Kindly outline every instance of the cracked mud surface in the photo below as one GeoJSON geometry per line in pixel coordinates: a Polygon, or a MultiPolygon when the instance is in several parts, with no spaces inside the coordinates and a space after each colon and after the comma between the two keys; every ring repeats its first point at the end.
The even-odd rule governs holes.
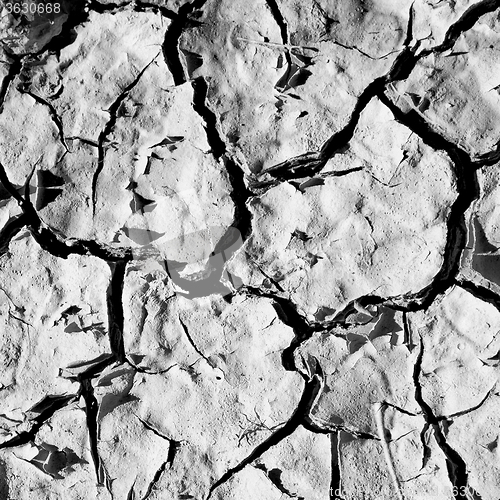
{"type": "MultiPolygon", "coordinates": [[[[499,411],[500,311],[500,71],[500,1],[413,1],[239,0],[61,1],[58,13],[15,14],[7,2],[0,2],[0,362],[0,499],[203,500],[486,499],[500,499],[499,411]]],[[[28,7],[48,3],[27,0],[28,7]]]]}

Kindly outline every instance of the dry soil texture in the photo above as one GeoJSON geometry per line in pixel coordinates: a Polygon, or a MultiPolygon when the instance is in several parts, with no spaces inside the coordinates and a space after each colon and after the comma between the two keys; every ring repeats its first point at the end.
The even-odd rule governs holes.
{"type": "Polygon", "coordinates": [[[500,489],[500,0],[13,0],[0,3],[0,500],[499,500],[500,489]]]}

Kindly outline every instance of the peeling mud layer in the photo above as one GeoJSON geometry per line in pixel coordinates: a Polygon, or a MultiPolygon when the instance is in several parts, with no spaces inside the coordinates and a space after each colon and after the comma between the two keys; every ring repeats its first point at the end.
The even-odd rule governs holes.
{"type": "Polygon", "coordinates": [[[432,0],[88,0],[3,0],[0,10],[0,500],[387,500],[499,500],[500,485],[500,1],[432,0]]]}

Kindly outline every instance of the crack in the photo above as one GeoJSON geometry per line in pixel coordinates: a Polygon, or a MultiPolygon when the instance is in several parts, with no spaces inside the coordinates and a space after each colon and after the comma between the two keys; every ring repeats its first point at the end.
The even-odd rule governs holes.
{"type": "Polygon", "coordinates": [[[153,479],[148,486],[147,490],[145,494],[142,499],[143,500],[147,500],[151,495],[161,477],[161,476],[166,469],[169,462],[168,461],[168,460],[162,463],[162,464],[156,472],[153,479]]]}
{"type": "Polygon", "coordinates": [[[281,38],[283,45],[287,46],[290,42],[287,23],[282,13],[278,4],[278,0],[266,0],[266,3],[270,10],[280,30],[281,38]]]}
{"type": "Polygon", "coordinates": [[[167,459],[160,467],[155,474],[154,478],[149,485],[146,493],[142,500],[146,500],[152,493],[161,476],[168,466],[172,467],[176,454],[183,441],[178,441],[163,434],[150,424],[142,419],[136,415],[139,421],[143,424],[145,428],[151,431],[156,435],[161,438],[169,442],[169,448],[168,452],[167,459]]]}
{"type": "MultiPolygon", "coordinates": [[[[297,179],[297,183],[291,180],[287,182],[303,193],[309,187],[324,184],[324,179],[331,177],[341,177],[364,170],[365,166],[359,166],[357,167],[350,168],[343,170],[320,172],[318,175],[310,177],[306,181],[301,182],[299,177],[294,175],[293,179],[297,179]]],[[[257,181],[251,182],[249,186],[250,192],[253,196],[262,196],[270,189],[277,186],[283,182],[283,179],[273,179],[275,180],[257,181]]]]}
{"type": "Polygon", "coordinates": [[[284,439],[292,434],[299,426],[303,424],[323,385],[321,367],[317,365],[318,372],[313,375],[305,385],[302,397],[295,411],[287,422],[264,441],[258,445],[250,454],[234,467],[226,471],[211,487],[205,500],[209,500],[212,496],[213,492],[220,486],[230,480],[234,475],[242,470],[253,462],[269,449],[279,443],[284,439]]]}
{"type": "Polygon", "coordinates": [[[100,133],[98,139],[98,154],[97,167],[92,180],[92,199],[93,211],[94,217],[96,212],[97,194],[97,185],[99,176],[104,167],[105,156],[106,152],[104,144],[112,132],[118,118],[118,112],[121,105],[130,93],[139,82],[146,70],[151,66],[158,56],[157,54],[137,75],[121,92],[107,111],[111,116],[100,133]]]}
{"type": "Polygon", "coordinates": [[[127,499],[125,500],[135,500],[136,497],[135,492],[134,490],[137,479],[137,476],[136,478],[132,484],[127,495],[127,499]]]}
{"type": "Polygon", "coordinates": [[[103,4],[95,0],[87,0],[87,8],[90,10],[99,14],[110,13],[115,13],[125,9],[129,7],[136,2],[128,2],[121,4],[113,3],[109,3],[103,4]]]}
{"type": "Polygon", "coordinates": [[[61,50],[73,43],[76,38],[75,28],[88,20],[88,12],[86,9],[87,0],[76,0],[78,1],[66,2],[63,4],[65,8],[64,11],[67,15],[67,18],[63,25],[59,34],[55,36],[39,51],[33,55],[37,56],[46,52],[51,52],[56,53],[59,59],[61,50]]]}
{"type": "Polygon", "coordinates": [[[384,411],[387,406],[383,403],[376,403],[373,405],[374,419],[376,423],[378,433],[384,454],[385,461],[395,490],[396,490],[397,496],[399,500],[403,500],[400,482],[395,470],[393,457],[388,444],[389,442],[384,424],[384,411]]]}
{"type": "Polygon", "coordinates": [[[339,498],[340,494],[343,490],[342,480],[341,459],[340,436],[341,431],[331,432],[330,438],[331,444],[331,455],[332,459],[331,464],[330,500],[335,500],[339,498]]]}
{"type": "Polygon", "coordinates": [[[193,26],[195,22],[190,16],[196,11],[201,9],[207,0],[194,0],[193,2],[182,5],[179,9],[177,15],[166,31],[162,50],[165,62],[174,80],[174,84],[177,86],[187,82],[188,78],[180,56],[179,43],[180,38],[184,30],[193,26]]]}
{"type": "Polygon", "coordinates": [[[319,172],[335,154],[343,152],[353,137],[362,112],[376,95],[380,95],[388,83],[407,78],[420,58],[415,54],[419,46],[418,42],[414,47],[407,46],[403,49],[394,61],[388,73],[373,80],[362,92],[358,98],[349,120],[345,127],[332,135],[323,145],[319,151],[306,153],[285,161],[264,171],[281,180],[288,180],[299,177],[312,176],[319,172]]]}
{"type": "Polygon", "coordinates": [[[8,252],[10,243],[17,234],[26,226],[27,222],[27,217],[23,214],[22,215],[10,218],[0,231],[0,256],[1,256],[8,252]]]}
{"type": "Polygon", "coordinates": [[[9,193],[18,203],[23,212],[23,218],[33,237],[42,249],[57,257],[66,258],[71,255],[93,256],[107,262],[113,262],[132,259],[132,248],[125,248],[115,247],[92,240],[84,240],[67,238],[56,232],[46,225],[40,218],[29,198],[29,193],[24,197],[20,195],[15,187],[10,181],[7,176],[4,166],[0,162],[0,181],[5,188],[9,193]]]}
{"type": "Polygon", "coordinates": [[[64,369],[60,368],[58,376],[77,382],[81,382],[86,379],[91,379],[99,376],[104,369],[116,362],[116,358],[114,354],[103,354],[93,359],[88,361],[74,363],[68,366],[64,369]]]}
{"type": "Polygon", "coordinates": [[[126,359],[126,363],[133,368],[136,372],[145,374],[150,375],[159,375],[167,373],[169,371],[175,367],[179,366],[179,364],[175,363],[169,366],[169,367],[162,370],[155,371],[149,370],[146,368],[140,367],[138,366],[127,358],[126,359]]]}
{"type": "Polygon", "coordinates": [[[96,0],[89,0],[86,6],[91,10],[99,14],[120,12],[129,8],[136,12],[152,12],[156,14],[160,14],[164,17],[170,19],[174,19],[177,17],[177,13],[162,5],[139,0],[134,0],[120,4],[112,3],[108,3],[104,4],[99,2],[96,0]]]}
{"type": "Polygon", "coordinates": [[[284,485],[281,478],[282,472],[279,468],[268,469],[264,463],[256,463],[253,467],[264,472],[264,473],[269,480],[278,491],[283,494],[290,498],[297,498],[297,500],[305,500],[304,497],[299,497],[295,494],[291,493],[284,485]]]}
{"type": "Polygon", "coordinates": [[[83,143],[84,144],[89,145],[93,147],[98,148],[98,143],[89,139],[77,136],[69,136],[71,137],[66,137],[66,139],[71,140],[77,140],[83,143]]]}
{"type": "MultiPolygon", "coordinates": [[[[445,455],[449,479],[453,487],[453,491],[457,492],[454,497],[459,497],[460,492],[469,491],[467,465],[457,451],[452,448],[447,442],[442,427],[439,425],[440,419],[435,416],[430,406],[424,399],[422,393],[422,387],[420,383],[420,377],[422,370],[422,366],[424,351],[424,345],[422,337],[420,337],[420,349],[414,366],[413,379],[415,390],[415,399],[421,408],[426,422],[426,428],[432,428],[436,441],[438,445],[445,455]]],[[[428,448],[427,444],[424,449],[428,448]]]]}
{"type": "Polygon", "coordinates": [[[444,421],[449,422],[458,417],[463,416],[477,410],[479,408],[488,400],[493,393],[496,383],[488,392],[485,396],[479,403],[472,407],[452,414],[445,416],[441,416],[435,418],[440,421],[444,421]]]}
{"type": "Polygon", "coordinates": [[[193,109],[201,118],[203,120],[208,142],[211,149],[211,152],[216,159],[218,159],[226,153],[226,147],[218,132],[216,115],[208,106],[206,102],[207,100],[208,86],[204,77],[201,76],[191,81],[193,92],[193,109]]]}
{"type": "MultiPolygon", "coordinates": [[[[500,7],[500,0],[485,0],[468,9],[457,22],[450,27],[442,45],[424,50],[417,55],[417,51],[420,47],[420,39],[411,46],[414,11],[411,5],[406,37],[403,49],[395,59],[388,73],[372,81],[359,96],[350,118],[346,126],[331,136],[323,145],[319,151],[306,153],[287,160],[264,171],[281,181],[301,177],[312,176],[319,172],[334,155],[344,150],[354,135],[361,113],[376,95],[380,98],[388,84],[408,78],[419,60],[436,52],[442,52],[451,48],[462,33],[473,26],[481,16],[500,7]]],[[[349,49],[354,47],[344,46],[349,49]]]]}
{"type": "Polygon", "coordinates": [[[389,52],[388,53],[381,56],[375,57],[360,49],[356,46],[352,46],[344,44],[333,39],[330,40],[333,44],[343,48],[347,50],[353,50],[368,58],[372,60],[380,60],[385,58],[394,53],[398,52],[398,50],[394,50],[389,52]]]}
{"type": "Polygon", "coordinates": [[[46,422],[58,411],[66,407],[71,403],[76,401],[79,397],[77,393],[69,395],[53,397],[52,402],[37,416],[33,420],[32,428],[28,431],[24,431],[10,439],[0,444],[0,449],[20,446],[33,442],[42,425],[46,422]]]}
{"type": "Polygon", "coordinates": [[[111,269],[111,280],[107,290],[108,329],[110,345],[111,351],[119,363],[124,363],[126,360],[123,337],[124,325],[124,315],[122,298],[126,269],[129,260],[123,260],[112,263],[108,263],[111,269]]]}
{"type": "Polygon", "coordinates": [[[164,17],[171,20],[175,20],[177,17],[177,13],[169,9],[163,5],[153,3],[139,0],[135,0],[132,4],[135,11],[140,12],[144,12],[151,11],[154,13],[160,13],[164,17]]]}
{"type": "Polygon", "coordinates": [[[295,304],[288,298],[278,296],[272,293],[262,291],[258,288],[248,286],[244,286],[240,291],[243,293],[247,293],[252,296],[256,296],[271,299],[275,310],[280,321],[291,328],[294,332],[295,336],[289,346],[282,351],[282,364],[286,371],[299,371],[295,365],[294,356],[295,350],[304,342],[311,337],[314,332],[319,331],[325,331],[326,327],[322,325],[311,325],[306,318],[299,313],[295,304]]]}
{"type": "Polygon", "coordinates": [[[160,432],[160,431],[147,422],[142,419],[136,415],[139,421],[143,424],[145,428],[151,431],[156,435],[161,438],[169,442],[169,448],[166,463],[172,467],[176,454],[180,447],[185,441],[179,441],[169,437],[160,432]]]}
{"type": "Polygon", "coordinates": [[[21,73],[23,66],[23,62],[24,56],[16,56],[12,54],[10,56],[13,60],[10,65],[7,75],[3,78],[2,83],[0,87],[0,113],[2,113],[6,97],[9,90],[13,82],[17,76],[21,73]]]}
{"type": "MultiPolygon", "coordinates": [[[[211,152],[216,160],[222,160],[232,189],[231,190],[230,196],[235,208],[234,218],[231,226],[215,247],[211,255],[213,256],[223,251],[227,248],[226,241],[233,231],[233,226],[237,229],[243,241],[247,239],[251,233],[252,229],[252,215],[247,205],[247,201],[253,194],[248,188],[245,183],[245,175],[243,169],[228,155],[226,145],[221,135],[218,130],[217,118],[215,113],[210,109],[207,103],[208,86],[206,81],[203,77],[199,77],[192,81],[193,93],[193,108],[203,121],[207,137],[211,152]]],[[[232,257],[226,255],[226,261],[232,257]]]]}
{"type": "Polygon", "coordinates": [[[212,368],[216,368],[216,367],[212,361],[203,354],[194,341],[189,332],[189,330],[185,323],[182,321],[180,317],[179,316],[179,321],[186,336],[189,342],[197,354],[206,361],[208,365],[212,368]]]}
{"type": "Polygon", "coordinates": [[[484,302],[488,303],[492,305],[500,312],[500,296],[492,290],[483,286],[476,284],[471,281],[463,279],[456,279],[454,284],[455,284],[477,298],[484,302]]]}
{"type": "Polygon", "coordinates": [[[137,415],[135,415],[138,420],[142,423],[145,428],[153,432],[154,434],[170,443],[170,442],[174,441],[173,439],[163,434],[154,427],[149,423],[141,418],[137,415]]]}
{"type": "Polygon", "coordinates": [[[436,150],[441,150],[446,152],[452,161],[454,174],[457,186],[458,195],[451,207],[447,222],[447,235],[442,266],[429,285],[415,294],[389,299],[387,303],[397,308],[401,308],[407,311],[414,311],[426,308],[432,303],[437,296],[445,292],[453,283],[459,271],[461,255],[466,244],[467,229],[465,219],[465,213],[473,202],[479,195],[479,186],[476,171],[468,154],[462,149],[433,130],[431,126],[417,113],[412,109],[406,114],[396,106],[383,92],[379,98],[392,112],[396,120],[404,125],[421,138],[424,143],[436,150]]]}
{"type": "Polygon", "coordinates": [[[404,335],[404,343],[407,347],[410,352],[410,354],[417,345],[413,342],[413,336],[412,331],[408,317],[408,313],[405,311],[402,312],[402,316],[404,335]]]}
{"type": "Polygon", "coordinates": [[[412,2],[412,3],[409,10],[409,17],[407,27],[405,41],[404,39],[403,45],[404,47],[408,47],[410,46],[413,39],[413,26],[415,13],[414,6],[414,2],[412,2]]]}
{"type": "Polygon", "coordinates": [[[422,52],[420,57],[425,57],[434,53],[442,53],[452,48],[460,36],[465,32],[471,29],[482,16],[486,14],[494,11],[500,7],[500,0],[483,0],[469,7],[462,15],[459,20],[450,26],[445,35],[444,41],[439,45],[435,47],[427,49],[422,52]]]}
{"type": "Polygon", "coordinates": [[[371,440],[380,441],[380,438],[367,432],[362,431],[342,425],[334,424],[330,424],[323,422],[319,423],[313,418],[315,417],[307,416],[305,421],[302,426],[307,430],[315,434],[330,434],[334,432],[343,432],[350,435],[354,438],[359,439],[371,440]]]}
{"type": "Polygon", "coordinates": [[[500,141],[498,141],[495,146],[495,148],[488,152],[480,155],[477,158],[473,163],[476,168],[479,169],[488,166],[492,166],[500,161],[500,141]]]}
{"type": "Polygon", "coordinates": [[[401,413],[410,416],[417,416],[423,414],[421,413],[414,413],[407,410],[403,408],[386,401],[381,402],[381,408],[388,407],[392,408],[401,413]]]}
{"type": "Polygon", "coordinates": [[[291,77],[294,70],[291,55],[291,51],[290,40],[287,23],[281,11],[277,0],[266,0],[266,3],[274,19],[280,30],[282,45],[284,49],[286,64],[286,68],[285,72],[276,85],[276,90],[283,92],[286,90],[287,84],[291,77]],[[284,85],[280,84],[284,81],[284,85]]]}
{"type": "Polygon", "coordinates": [[[85,404],[86,421],[89,435],[89,439],[90,451],[94,465],[98,485],[103,485],[108,483],[106,473],[103,464],[100,459],[98,451],[98,421],[97,421],[99,406],[94,394],[94,389],[90,379],[85,379],[80,382],[80,395],[83,397],[85,404]]]}
{"type": "Polygon", "coordinates": [[[34,99],[38,103],[48,108],[52,120],[58,130],[59,138],[60,141],[68,153],[69,149],[65,141],[65,137],[63,128],[63,124],[55,109],[53,105],[42,97],[35,94],[30,91],[25,92],[21,92],[28,95],[34,99]]]}

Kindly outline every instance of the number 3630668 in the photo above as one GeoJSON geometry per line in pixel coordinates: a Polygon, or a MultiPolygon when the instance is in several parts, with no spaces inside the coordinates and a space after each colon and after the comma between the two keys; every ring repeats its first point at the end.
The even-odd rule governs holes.
{"type": "Polygon", "coordinates": [[[22,14],[49,14],[53,13],[57,14],[61,12],[61,3],[37,3],[39,4],[34,3],[6,3],[5,6],[7,13],[22,14]]]}

